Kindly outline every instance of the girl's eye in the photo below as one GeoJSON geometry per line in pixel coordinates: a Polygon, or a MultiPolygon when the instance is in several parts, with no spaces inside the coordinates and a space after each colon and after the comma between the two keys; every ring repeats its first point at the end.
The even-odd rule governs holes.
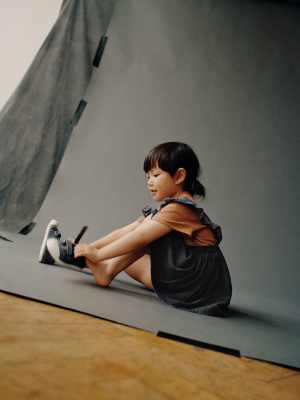
{"type": "Polygon", "coordinates": [[[159,175],[160,174],[155,174],[154,177],[158,177],[159,175]]]}

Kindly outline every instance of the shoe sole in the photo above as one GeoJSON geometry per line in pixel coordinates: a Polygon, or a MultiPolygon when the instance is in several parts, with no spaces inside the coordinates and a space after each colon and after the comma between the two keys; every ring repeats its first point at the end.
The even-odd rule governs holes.
{"type": "Polygon", "coordinates": [[[56,228],[58,227],[58,223],[55,219],[51,220],[46,229],[46,230],[42,244],[39,255],[38,261],[41,262],[42,262],[42,259],[48,236],[51,226],[56,226],[56,228]]]}
{"type": "Polygon", "coordinates": [[[60,260],[60,251],[58,243],[56,239],[52,238],[51,238],[47,240],[47,246],[48,250],[51,255],[55,260],[55,264],[71,269],[78,271],[82,271],[84,269],[75,265],[66,263],[60,260]]]}

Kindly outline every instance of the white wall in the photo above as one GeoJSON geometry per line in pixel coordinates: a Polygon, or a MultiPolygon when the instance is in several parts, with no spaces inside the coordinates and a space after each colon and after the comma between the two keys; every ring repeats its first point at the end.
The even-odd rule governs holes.
{"type": "Polygon", "coordinates": [[[23,77],[25,73],[39,49],[55,22],[58,16],[62,2],[62,0],[0,0],[0,98],[0,111],[23,77]]]}

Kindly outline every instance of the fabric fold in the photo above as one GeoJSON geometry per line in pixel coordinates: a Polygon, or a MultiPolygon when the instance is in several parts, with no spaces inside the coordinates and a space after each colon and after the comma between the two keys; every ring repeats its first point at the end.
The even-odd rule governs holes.
{"type": "Polygon", "coordinates": [[[92,63],[101,38],[106,32],[114,7],[116,0],[65,0],[58,18],[56,22],[21,82],[0,113],[0,229],[4,231],[17,232],[34,219],[42,204],[59,166],[73,128],[70,122],[80,102],[84,96],[92,74],[93,68],[92,63]]]}

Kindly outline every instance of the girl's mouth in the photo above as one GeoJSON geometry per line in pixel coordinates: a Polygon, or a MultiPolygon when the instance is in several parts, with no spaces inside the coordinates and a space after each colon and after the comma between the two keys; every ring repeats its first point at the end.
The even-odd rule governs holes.
{"type": "Polygon", "coordinates": [[[151,194],[153,195],[157,193],[157,190],[150,190],[151,194]]]}

